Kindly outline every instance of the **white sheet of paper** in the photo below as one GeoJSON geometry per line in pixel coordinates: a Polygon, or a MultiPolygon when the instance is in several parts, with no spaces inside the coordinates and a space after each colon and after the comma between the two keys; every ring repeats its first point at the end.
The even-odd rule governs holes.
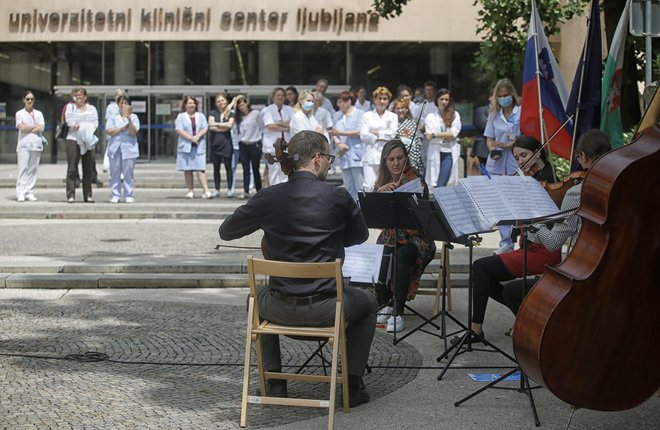
{"type": "Polygon", "coordinates": [[[345,248],[345,257],[342,268],[342,272],[343,276],[351,278],[351,282],[364,283],[371,283],[377,281],[379,278],[384,246],[383,244],[361,244],[345,248]]]}
{"type": "Polygon", "coordinates": [[[421,183],[421,178],[417,178],[413,180],[405,183],[395,190],[395,192],[421,193],[423,192],[423,187],[421,183]]]}

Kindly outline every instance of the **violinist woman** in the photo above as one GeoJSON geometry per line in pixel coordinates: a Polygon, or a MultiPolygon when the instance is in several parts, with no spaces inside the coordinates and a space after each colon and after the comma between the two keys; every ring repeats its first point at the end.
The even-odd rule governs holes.
{"type": "MultiPolygon", "coordinates": [[[[426,237],[422,231],[411,229],[383,229],[376,242],[385,245],[385,255],[392,255],[396,245],[396,252],[394,256],[395,274],[393,281],[393,289],[396,296],[396,310],[390,305],[383,308],[378,318],[379,323],[387,322],[387,332],[400,331],[404,329],[404,323],[403,314],[405,301],[414,299],[423,271],[435,255],[436,249],[434,241],[426,237]]],[[[380,165],[374,189],[378,192],[392,192],[404,183],[418,178],[417,170],[410,165],[405,145],[399,140],[391,140],[384,145],[382,152],[380,165]]],[[[391,304],[392,292],[388,287],[382,293],[382,302],[391,304]]]]}
{"type": "Polygon", "coordinates": [[[531,136],[520,135],[514,142],[513,155],[515,160],[525,175],[534,177],[538,181],[544,183],[551,183],[555,182],[555,177],[552,168],[547,159],[547,153],[545,149],[541,150],[542,145],[537,139],[531,136]]]}
{"type": "MultiPolygon", "coordinates": [[[[523,297],[522,283],[517,282],[504,286],[500,282],[516,279],[523,275],[524,254],[522,248],[510,253],[486,257],[476,260],[473,267],[473,281],[474,289],[471,328],[473,335],[473,343],[485,339],[482,327],[489,296],[507,306],[516,314],[523,297]]],[[[543,273],[545,266],[558,264],[561,259],[561,248],[568,238],[577,233],[579,226],[579,215],[573,214],[568,216],[561,222],[555,223],[551,228],[542,223],[534,226],[537,231],[528,233],[526,275],[536,275],[543,273]]],[[[609,138],[603,132],[593,129],[583,134],[577,145],[577,160],[585,171],[589,169],[597,159],[611,149],[609,138]]],[[[569,189],[564,198],[561,207],[562,211],[577,209],[580,202],[581,183],[569,189]]]]}

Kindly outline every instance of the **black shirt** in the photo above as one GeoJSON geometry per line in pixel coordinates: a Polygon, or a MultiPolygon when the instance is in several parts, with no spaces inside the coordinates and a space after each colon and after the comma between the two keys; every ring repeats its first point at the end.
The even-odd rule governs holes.
{"type": "MultiPolygon", "coordinates": [[[[292,173],[288,182],[275,185],[261,190],[244,205],[240,207],[222,223],[219,229],[220,237],[224,240],[231,240],[248,235],[260,229],[264,231],[264,237],[270,253],[269,259],[281,261],[304,262],[330,262],[338,258],[344,259],[344,247],[362,243],[368,238],[369,233],[361,211],[345,189],[329,185],[310,172],[301,171],[292,173]]],[[[296,295],[306,295],[335,290],[334,280],[298,280],[271,277],[269,285],[272,289],[285,294],[296,295]]]]}

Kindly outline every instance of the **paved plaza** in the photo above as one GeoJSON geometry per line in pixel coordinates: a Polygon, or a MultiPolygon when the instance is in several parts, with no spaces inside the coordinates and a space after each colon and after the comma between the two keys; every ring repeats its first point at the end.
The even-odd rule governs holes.
{"type": "MultiPolygon", "coordinates": [[[[94,188],[97,204],[64,203],[63,165],[44,165],[37,193],[39,203],[17,203],[11,185],[14,166],[0,165],[0,373],[0,429],[238,429],[246,320],[245,256],[259,250],[221,247],[216,231],[221,222],[242,201],[228,198],[186,201],[183,180],[170,164],[137,165],[137,203],[113,205],[100,200],[108,188],[94,188]]],[[[453,404],[484,385],[471,379],[469,374],[505,372],[513,363],[500,354],[473,350],[459,355],[440,382],[437,378],[444,364],[435,360],[446,348],[443,339],[420,331],[394,346],[391,335],[378,328],[369,361],[373,372],[364,377],[372,402],[336,415],[337,429],[534,429],[529,399],[518,391],[488,390],[458,407],[453,404]]],[[[532,391],[543,429],[574,429],[660,429],[660,398],[655,397],[633,410],[611,413],[572,409],[542,387],[532,391]]],[[[312,430],[326,427],[326,418],[320,410],[256,406],[249,408],[249,428],[312,430]]],[[[459,246],[452,250],[453,314],[461,322],[466,320],[468,296],[464,277],[467,265],[467,250],[459,246]]],[[[504,335],[513,324],[513,315],[500,304],[489,303],[484,327],[490,341],[512,355],[511,338],[504,335]]],[[[284,340],[285,363],[294,366],[305,361],[315,344],[284,340]]],[[[303,396],[322,388],[313,384],[293,383],[289,389],[290,396],[303,396]]],[[[483,246],[475,250],[475,256],[489,255],[497,244],[497,233],[484,236],[483,246]]],[[[425,315],[432,315],[433,297],[419,297],[410,304],[425,315]]],[[[260,236],[256,234],[227,246],[258,247],[260,236]]],[[[436,265],[423,281],[432,285],[438,269],[436,265]]],[[[419,319],[411,315],[406,317],[407,332],[419,319]]],[[[517,381],[502,384],[516,389],[517,381]]],[[[317,360],[312,370],[322,371],[317,360]]]]}

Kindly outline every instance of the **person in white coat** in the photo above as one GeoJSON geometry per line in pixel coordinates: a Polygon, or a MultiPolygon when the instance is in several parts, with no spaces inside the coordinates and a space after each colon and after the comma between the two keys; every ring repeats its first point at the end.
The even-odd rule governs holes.
{"type": "Polygon", "coordinates": [[[373,92],[372,96],[372,101],[375,105],[375,110],[363,113],[360,129],[360,137],[363,143],[363,153],[362,157],[363,173],[364,182],[363,187],[364,191],[369,192],[373,191],[374,186],[376,179],[383,147],[387,141],[394,139],[397,132],[398,122],[398,118],[396,114],[387,109],[389,105],[392,95],[390,91],[385,87],[378,87],[373,92]]]}
{"type": "Polygon", "coordinates": [[[437,113],[430,113],[425,120],[425,136],[429,142],[427,150],[427,158],[425,180],[430,188],[446,186],[449,181],[453,166],[457,164],[460,153],[460,147],[457,139],[462,127],[460,116],[456,111],[450,90],[442,88],[438,91],[436,99],[437,113]]]}
{"type": "Polygon", "coordinates": [[[203,189],[202,198],[207,199],[211,198],[212,194],[209,190],[205,171],[206,165],[206,135],[208,131],[208,123],[205,115],[198,111],[198,104],[196,98],[191,96],[185,96],[182,105],[182,112],[179,113],[175,121],[175,129],[178,136],[177,147],[176,170],[184,172],[184,177],[188,191],[185,198],[191,199],[194,198],[194,193],[193,172],[196,172],[198,180],[203,189]]]}
{"type": "Polygon", "coordinates": [[[304,90],[299,93],[298,101],[293,108],[294,114],[290,123],[290,131],[292,136],[303,130],[315,131],[323,134],[323,129],[314,115],[314,108],[315,104],[314,100],[314,96],[311,91],[304,90]]]}
{"type": "Polygon", "coordinates": [[[133,191],[134,187],[134,172],[135,162],[139,155],[137,136],[140,126],[139,118],[133,113],[127,96],[122,95],[117,98],[118,111],[108,118],[106,124],[106,132],[109,137],[107,148],[107,152],[109,160],[110,181],[110,203],[119,203],[121,196],[121,184],[123,175],[124,202],[129,203],[134,203],[133,191]]]}
{"type": "MultiPolygon", "coordinates": [[[[275,87],[272,93],[272,97],[273,103],[262,110],[262,122],[264,126],[263,139],[263,154],[269,153],[275,157],[275,152],[274,145],[279,137],[288,142],[292,135],[289,128],[290,122],[294,114],[292,107],[284,105],[285,99],[285,90],[281,87],[275,87]]],[[[279,183],[286,182],[289,178],[282,172],[279,162],[268,166],[268,185],[274,185],[279,183]]]]}
{"type": "Polygon", "coordinates": [[[31,201],[37,201],[34,191],[40,159],[44,141],[43,133],[45,126],[45,122],[43,114],[39,110],[34,109],[35,97],[31,91],[25,91],[23,98],[24,108],[16,112],[15,118],[18,131],[17,154],[18,173],[16,184],[16,194],[18,202],[31,201]]]}
{"type": "Polygon", "coordinates": [[[94,106],[89,104],[86,89],[81,87],[77,87],[73,90],[76,97],[76,102],[70,109],[66,108],[65,119],[69,127],[66,139],[67,168],[66,187],[67,201],[72,204],[75,200],[75,182],[77,178],[77,168],[79,160],[82,160],[82,184],[84,201],[90,203],[94,202],[92,194],[92,179],[95,169],[95,157],[94,148],[98,138],[94,135],[99,123],[99,118],[97,110],[94,106]]]}

